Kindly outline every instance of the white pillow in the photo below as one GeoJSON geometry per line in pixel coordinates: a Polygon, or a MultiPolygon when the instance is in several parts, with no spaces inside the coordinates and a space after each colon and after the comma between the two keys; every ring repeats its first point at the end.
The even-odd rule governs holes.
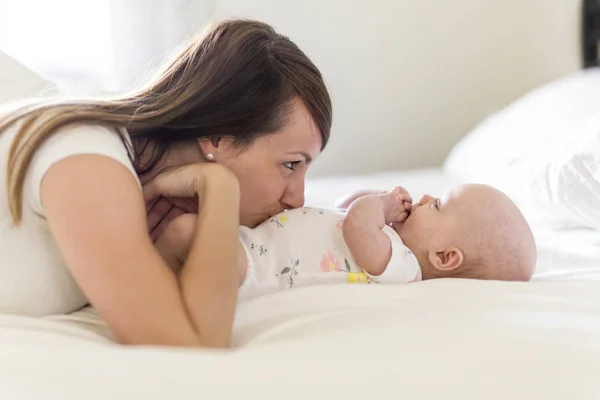
{"type": "Polygon", "coordinates": [[[523,187],[524,181],[518,178],[531,172],[531,158],[537,154],[546,154],[552,149],[568,143],[573,132],[573,128],[600,111],[600,67],[580,71],[531,91],[504,109],[486,119],[454,147],[444,164],[444,171],[453,178],[462,181],[486,183],[498,187],[519,203],[523,199],[522,194],[527,192],[527,187],[523,187]]]}
{"type": "Polygon", "coordinates": [[[542,156],[534,157],[527,163],[523,163],[522,171],[511,171],[523,192],[521,208],[530,220],[540,225],[544,225],[554,228],[567,228],[582,227],[600,230],[600,106],[598,112],[573,128],[568,140],[551,148],[542,156]],[[520,176],[514,173],[521,172],[520,176]]]}
{"type": "Polygon", "coordinates": [[[23,65],[13,58],[0,51],[0,104],[34,95],[39,93],[48,88],[50,84],[35,73],[23,65]]]}

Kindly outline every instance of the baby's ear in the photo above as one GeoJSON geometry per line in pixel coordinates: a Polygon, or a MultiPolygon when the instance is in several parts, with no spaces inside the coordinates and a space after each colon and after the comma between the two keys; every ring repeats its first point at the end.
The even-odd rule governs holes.
{"type": "Polygon", "coordinates": [[[464,257],[462,252],[459,248],[455,247],[449,247],[451,248],[444,249],[440,251],[429,251],[428,258],[432,266],[440,271],[446,272],[454,270],[460,267],[464,261],[464,257]]]}

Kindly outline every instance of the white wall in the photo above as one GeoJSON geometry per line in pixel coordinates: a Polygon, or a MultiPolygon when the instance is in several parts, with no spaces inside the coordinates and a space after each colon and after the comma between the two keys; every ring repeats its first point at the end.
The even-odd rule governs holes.
{"type": "Polygon", "coordinates": [[[98,77],[106,77],[112,72],[113,64],[110,42],[105,39],[110,36],[110,12],[108,0],[90,0],[83,2],[79,0],[0,0],[0,49],[13,57],[47,79],[57,81],[56,77],[69,75],[80,82],[98,77]]]}
{"type": "Polygon", "coordinates": [[[360,172],[439,165],[453,144],[480,120],[531,88],[579,68],[579,0],[378,0],[360,1],[326,0],[215,0],[216,17],[244,16],[265,20],[290,37],[308,54],[323,72],[334,101],[334,124],[331,143],[313,169],[313,175],[360,172]]]}
{"type": "Polygon", "coordinates": [[[123,87],[139,82],[140,76],[151,70],[163,60],[175,48],[180,45],[182,41],[195,31],[201,30],[215,12],[215,0],[150,0],[109,0],[112,53],[114,59],[118,66],[114,71],[114,77],[119,85],[123,87]]]}
{"type": "Polygon", "coordinates": [[[93,91],[100,90],[123,90],[139,83],[140,79],[194,31],[201,29],[215,12],[215,0],[50,0],[0,0],[0,49],[18,60],[46,79],[50,80],[62,87],[93,91]]]}
{"type": "Polygon", "coordinates": [[[242,0],[88,0],[83,8],[77,0],[54,1],[50,7],[45,0],[0,0],[0,47],[27,64],[46,63],[48,68],[67,68],[70,75],[97,73],[107,75],[123,84],[135,81],[150,62],[155,61],[191,31],[200,28],[214,13],[216,17],[244,16],[265,20],[293,39],[315,62],[323,72],[334,101],[334,125],[330,144],[311,172],[315,175],[349,173],[439,165],[453,144],[483,118],[533,87],[580,68],[579,44],[580,0],[242,0]],[[36,9],[48,19],[27,19],[29,9],[36,9]],[[77,13],[75,17],[64,17],[64,8],[77,13]]]}

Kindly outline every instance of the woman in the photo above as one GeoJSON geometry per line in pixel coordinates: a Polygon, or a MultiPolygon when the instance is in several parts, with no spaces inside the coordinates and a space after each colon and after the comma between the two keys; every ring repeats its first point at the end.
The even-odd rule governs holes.
{"type": "Polygon", "coordinates": [[[237,231],[240,223],[252,227],[284,209],[303,206],[304,174],[327,143],[331,125],[331,101],[319,71],[295,44],[262,22],[236,20],[217,24],[202,37],[186,45],[148,84],[128,95],[109,99],[60,99],[32,102],[14,110],[0,120],[0,159],[8,161],[0,174],[0,312],[34,316],[69,313],[91,302],[121,343],[136,344],[227,347],[230,340],[237,293],[237,231]],[[186,211],[197,212],[196,236],[182,271],[175,275],[153,245],[172,219],[186,211]],[[203,213],[204,204],[219,203],[219,215],[203,213]]]}

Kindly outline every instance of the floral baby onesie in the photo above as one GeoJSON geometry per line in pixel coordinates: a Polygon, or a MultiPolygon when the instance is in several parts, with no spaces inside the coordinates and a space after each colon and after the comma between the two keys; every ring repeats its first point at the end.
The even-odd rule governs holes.
{"type": "Polygon", "coordinates": [[[392,228],[386,226],[382,229],[390,238],[392,245],[392,256],[383,274],[379,276],[370,276],[356,264],[343,238],[342,227],[345,212],[324,209],[304,207],[280,213],[253,229],[240,226],[240,240],[247,253],[248,265],[246,277],[240,288],[239,296],[241,299],[291,288],[321,284],[358,283],[406,283],[421,280],[421,270],[415,256],[402,242],[399,236],[392,228]]]}

